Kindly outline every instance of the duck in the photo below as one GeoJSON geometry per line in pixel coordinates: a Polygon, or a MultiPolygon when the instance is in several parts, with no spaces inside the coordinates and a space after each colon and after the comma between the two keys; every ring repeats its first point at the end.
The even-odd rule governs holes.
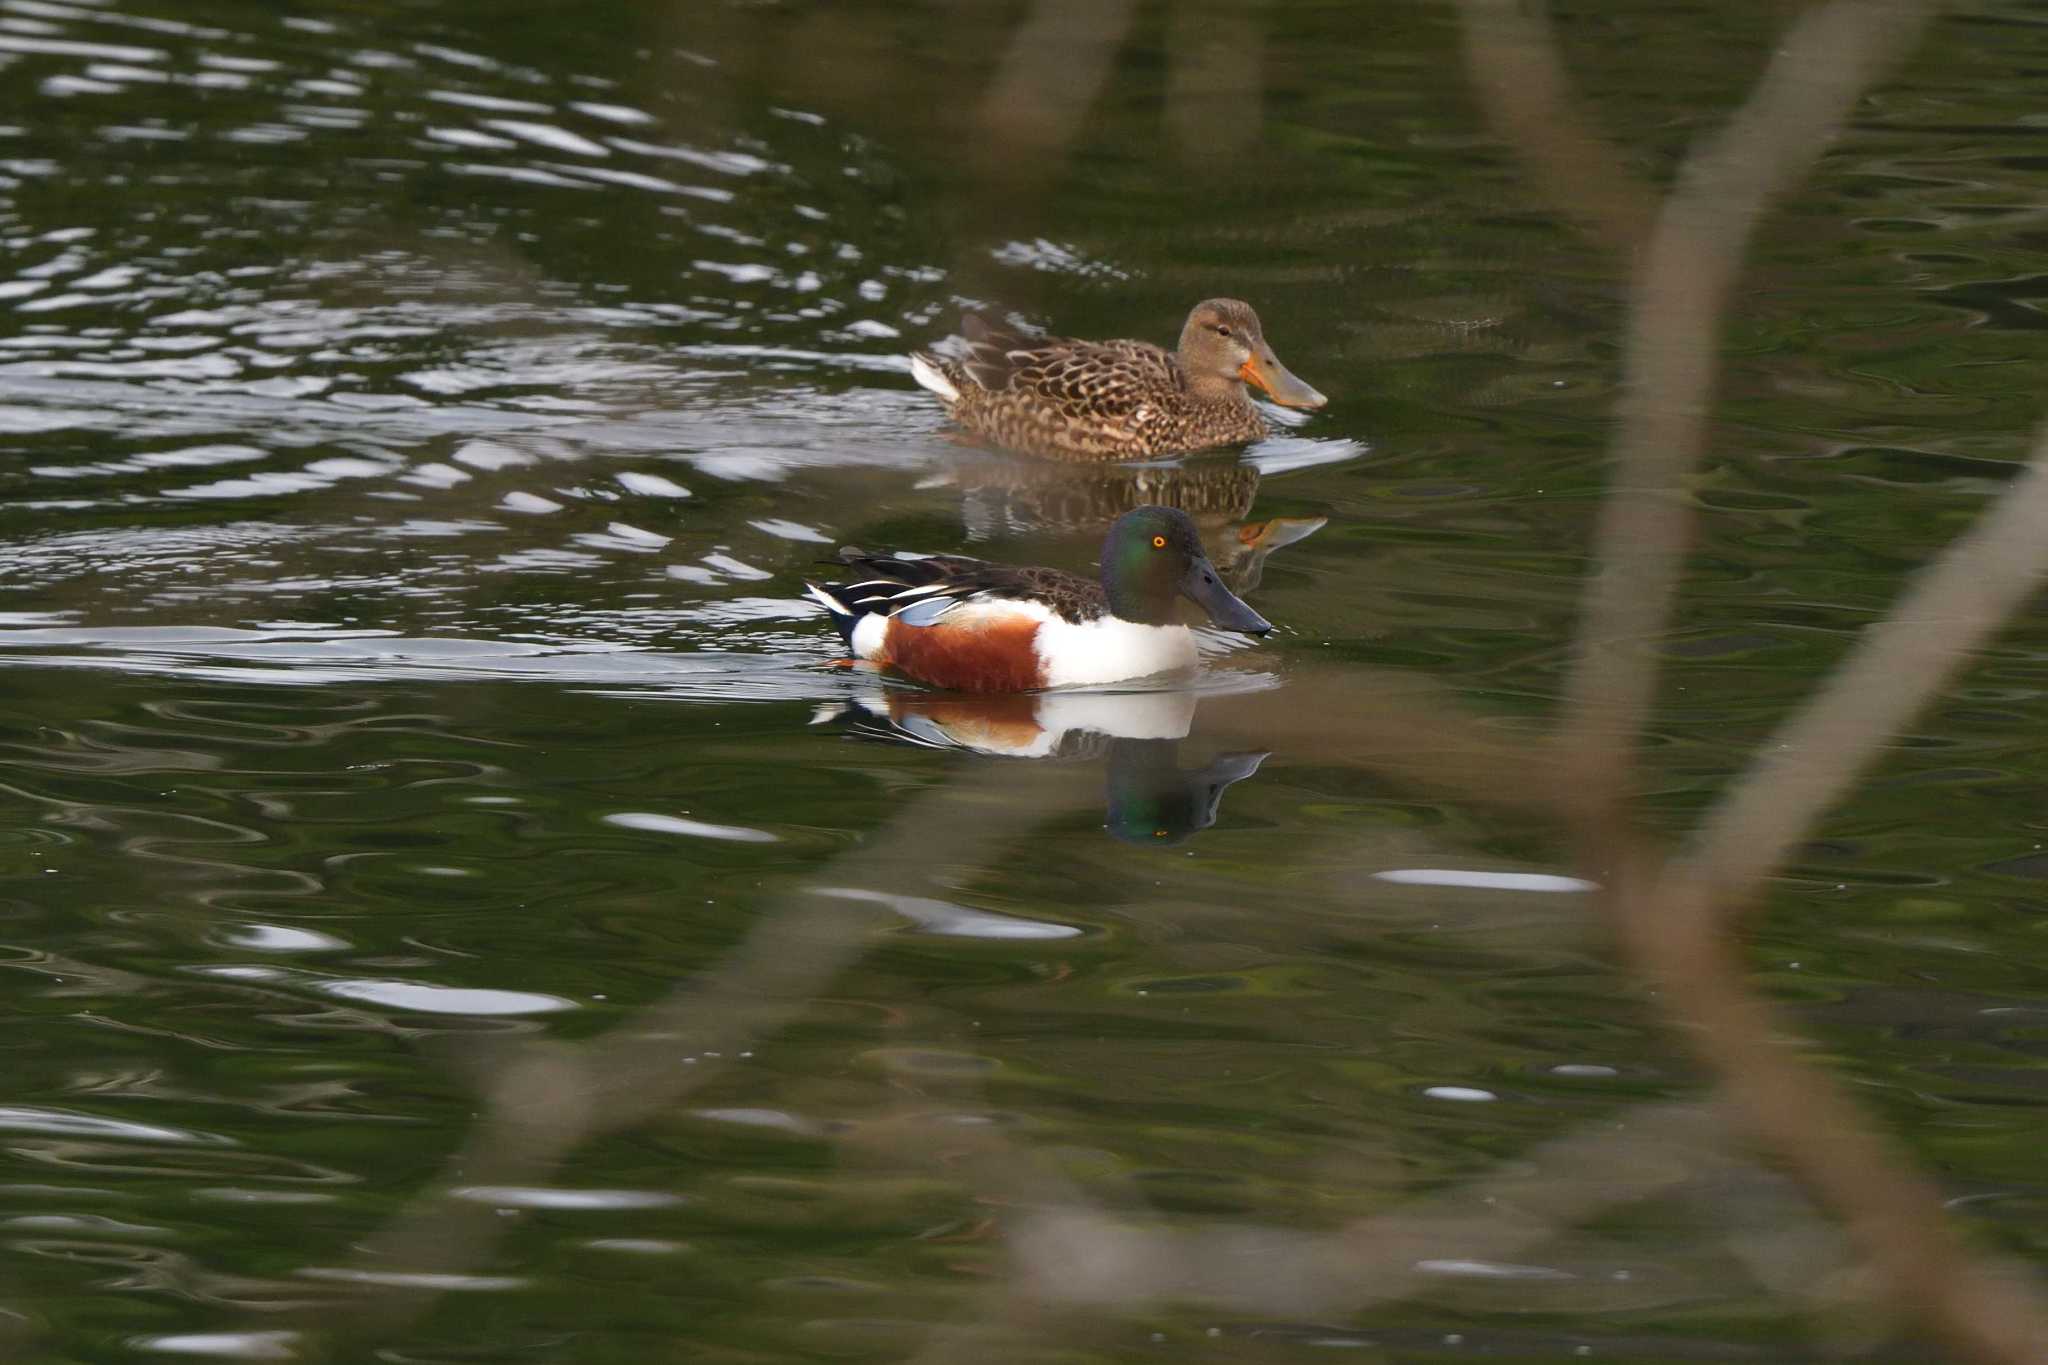
{"type": "Polygon", "coordinates": [[[1105,685],[1192,672],[1199,658],[1194,636],[1178,615],[1182,597],[1202,608],[1218,628],[1264,637],[1274,627],[1226,587],[1187,515],[1177,509],[1145,505],[1119,516],[1105,535],[1098,581],[1053,568],[1015,566],[950,555],[915,557],[842,548],[831,562],[859,570],[866,576],[846,583],[805,583],[807,596],[823,606],[855,658],[843,662],[887,668],[918,682],[949,691],[991,693],[1105,685]]]}
{"type": "Polygon", "coordinates": [[[1327,398],[1280,364],[1251,305],[1235,298],[1210,298],[1193,306],[1174,352],[1139,340],[1091,341],[1018,335],[970,314],[962,321],[966,358],[956,361],[922,350],[909,355],[910,372],[918,384],[939,396],[953,420],[977,438],[1022,454],[1074,461],[1152,459],[1252,441],[1269,434],[1269,424],[1247,395],[1247,384],[1256,385],[1283,406],[1316,410],[1327,398]]]}

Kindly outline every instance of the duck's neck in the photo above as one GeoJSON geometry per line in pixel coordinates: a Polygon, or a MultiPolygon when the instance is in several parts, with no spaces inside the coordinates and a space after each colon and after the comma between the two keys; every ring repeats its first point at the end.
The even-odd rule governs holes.
{"type": "Polygon", "coordinates": [[[1213,371],[1197,371],[1183,363],[1182,367],[1189,393],[1197,401],[1204,404],[1240,408],[1250,406],[1246,383],[1234,375],[1217,373],[1213,371]]]}
{"type": "Polygon", "coordinates": [[[1104,572],[1102,583],[1111,616],[1130,623],[1157,626],[1175,625],[1180,621],[1176,597],[1169,595],[1162,600],[1156,594],[1120,588],[1109,573],[1104,572]]]}
{"type": "Polygon", "coordinates": [[[1111,616],[1131,623],[1149,625],[1170,625],[1178,623],[1178,596],[1170,587],[1164,590],[1145,572],[1118,572],[1115,560],[1121,546],[1112,540],[1104,545],[1100,582],[1111,616]]]}
{"type": "Polygon", "coordinates": [[[1193,393],[1195,403],[1207,403],[1213,407],[1251,407],[1251,393],[1245,392],[1245,381],[1213,375],[1188,383],[1188,393],[1193,393]]]}

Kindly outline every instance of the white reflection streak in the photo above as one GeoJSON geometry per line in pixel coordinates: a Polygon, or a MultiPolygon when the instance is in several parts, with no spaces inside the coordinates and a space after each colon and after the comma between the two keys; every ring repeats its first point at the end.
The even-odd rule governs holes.
{"type": "Polygon", "coordinates": [[[1599,889],[1598,883],[1584,879],[1559,875],[1458,869],[1395,869],[1371,873],[1373,879],[1395,884],[1415,885],[1542,893],[1580,893],[1599,889]]]}

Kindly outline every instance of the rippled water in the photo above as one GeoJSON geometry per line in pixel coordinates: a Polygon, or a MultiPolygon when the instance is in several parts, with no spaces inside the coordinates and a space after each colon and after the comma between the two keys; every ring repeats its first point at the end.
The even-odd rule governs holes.
{"type": "MultiPolygon", "coordinates": [[[[352,1293],[418,1304],[384,1332],[385,1359],[911,1359],[936,1324],[983,1321],[1013,1213],[1056,1196],[987,1175],[991,1134],[1088,1199],[1167,1227],[1217,1220],[1307,1232],[1449,1189],[1580,1125],[1701,1092],[1697,1070],[1613,964],[1554,836],[1265,729],[1301,677],[1406,670],[1515,734],[1555,711],[1599,492],[1628,269],[1540,203],[1472,103],[1451,8],[1162,6],[1135,15],[1065,153],[988,159],[971,116],[1028,19],[1003,7],[0,2],[0,669],[11,1084],[0,1095],[0,1320],[23,1359],[292,1358],[352,1293]],[[1046,710],[949,709],[822,668],[835,644],[798,580],[843,542],[1085,566],[1117,510],[1177,502],[1280,633],[1253,649],[1217,639],[1203,689],[1046,710]],[[1280,354],[1332,404],[1242,454],[1079,471],[1013,462],[956,443],[898,358],[984,306],[1077,333],[1171,337],[1194,298],[1251,298],[1280,354]],[[800,904],[816,973],[744,1047],[712,1046],[715,1018],[653,1035],[667,1070],[702,1069],[679,1101],[511,1181],[454,1168],[510,1047],[642,1032],[800,904]],[[404,1202],[444,1179],[492,1225],[480,1254],[440,1268],[362,1252],[404,1202]],[[1035,725],[1043,763],[972,752],[1035,725]]],[[[2000,489],[2039,415],[2043,226],[2038,7],[1953,9],[1760,235],[1735,319],[1711,457],[1690,491],[1704,517],[1656,722],[1654,821],[1681,830],[1927,558],[2000,489]]],[[[1859,1093],[1965,1201],[1985,1241],[2038,1258],[2042,721],[2047,634],[2035,612],[1976,663],[1774,888],[1750,964],[1859,1093]]],[[[1083,1314],[1033,1338],[1065,1358],[1784,1359],[1813,1348],[1799,1305],[1772,1292],[1792,1241],[1758,1229],[1799,1198],[1758,1171],[1695,1183],[1496,1260],[1422,1248],[1402,1296],[1348,1315],[1192,1303],[1083,1314]]],[[[1558,20],[1590,111],[1654,179],[1743,95],[1784,15],[1645,3],[1558,20]]]]}

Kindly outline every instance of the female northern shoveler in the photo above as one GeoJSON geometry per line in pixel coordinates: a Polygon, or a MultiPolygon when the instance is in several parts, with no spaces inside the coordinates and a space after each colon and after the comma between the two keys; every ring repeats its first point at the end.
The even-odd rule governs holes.
{"type": "Polygon", "coordinates": [[[1192,634],[1178,619],[1177,598],[1187,596],[1223,628],[1263,636],[1273,627],[1225,587],[1186,514],[1154,505],[1128,512],[1112,525],[1105,540],[1099,583],[1051,568],[1005,566],[953,555],[913,559],[842,549],[836,560],[872,575],[851,584],[805,584],[809,595],[822,604],[855,655],[939,688],[974,692],[1010,692],[1052,687],[1104,684],[1192,669],[1198,656],[1192,634]]]}
{"type": "Polygon", "coordinates": [[[1267,434],[1269,426],[1247,396],[1246,383],[1256,384],[1282,405],[1305,408],[1323,407],[1326,397],[1290,373],[1275,356],[1250,305],[1234,299],[1210,299],[1195,306],[1186,320],[1175,353],[1135,339],[1098,342],[1052,338],[1027,338],[995,329],[970,314],[962,325],[969,356],[959,363],[916,351],[909,359],[916,382],[940,396],[954,420],[981,438],[1016,451],[1062,459],[1126,459],[1159,457],[1256,439],[1267,434]]]}

